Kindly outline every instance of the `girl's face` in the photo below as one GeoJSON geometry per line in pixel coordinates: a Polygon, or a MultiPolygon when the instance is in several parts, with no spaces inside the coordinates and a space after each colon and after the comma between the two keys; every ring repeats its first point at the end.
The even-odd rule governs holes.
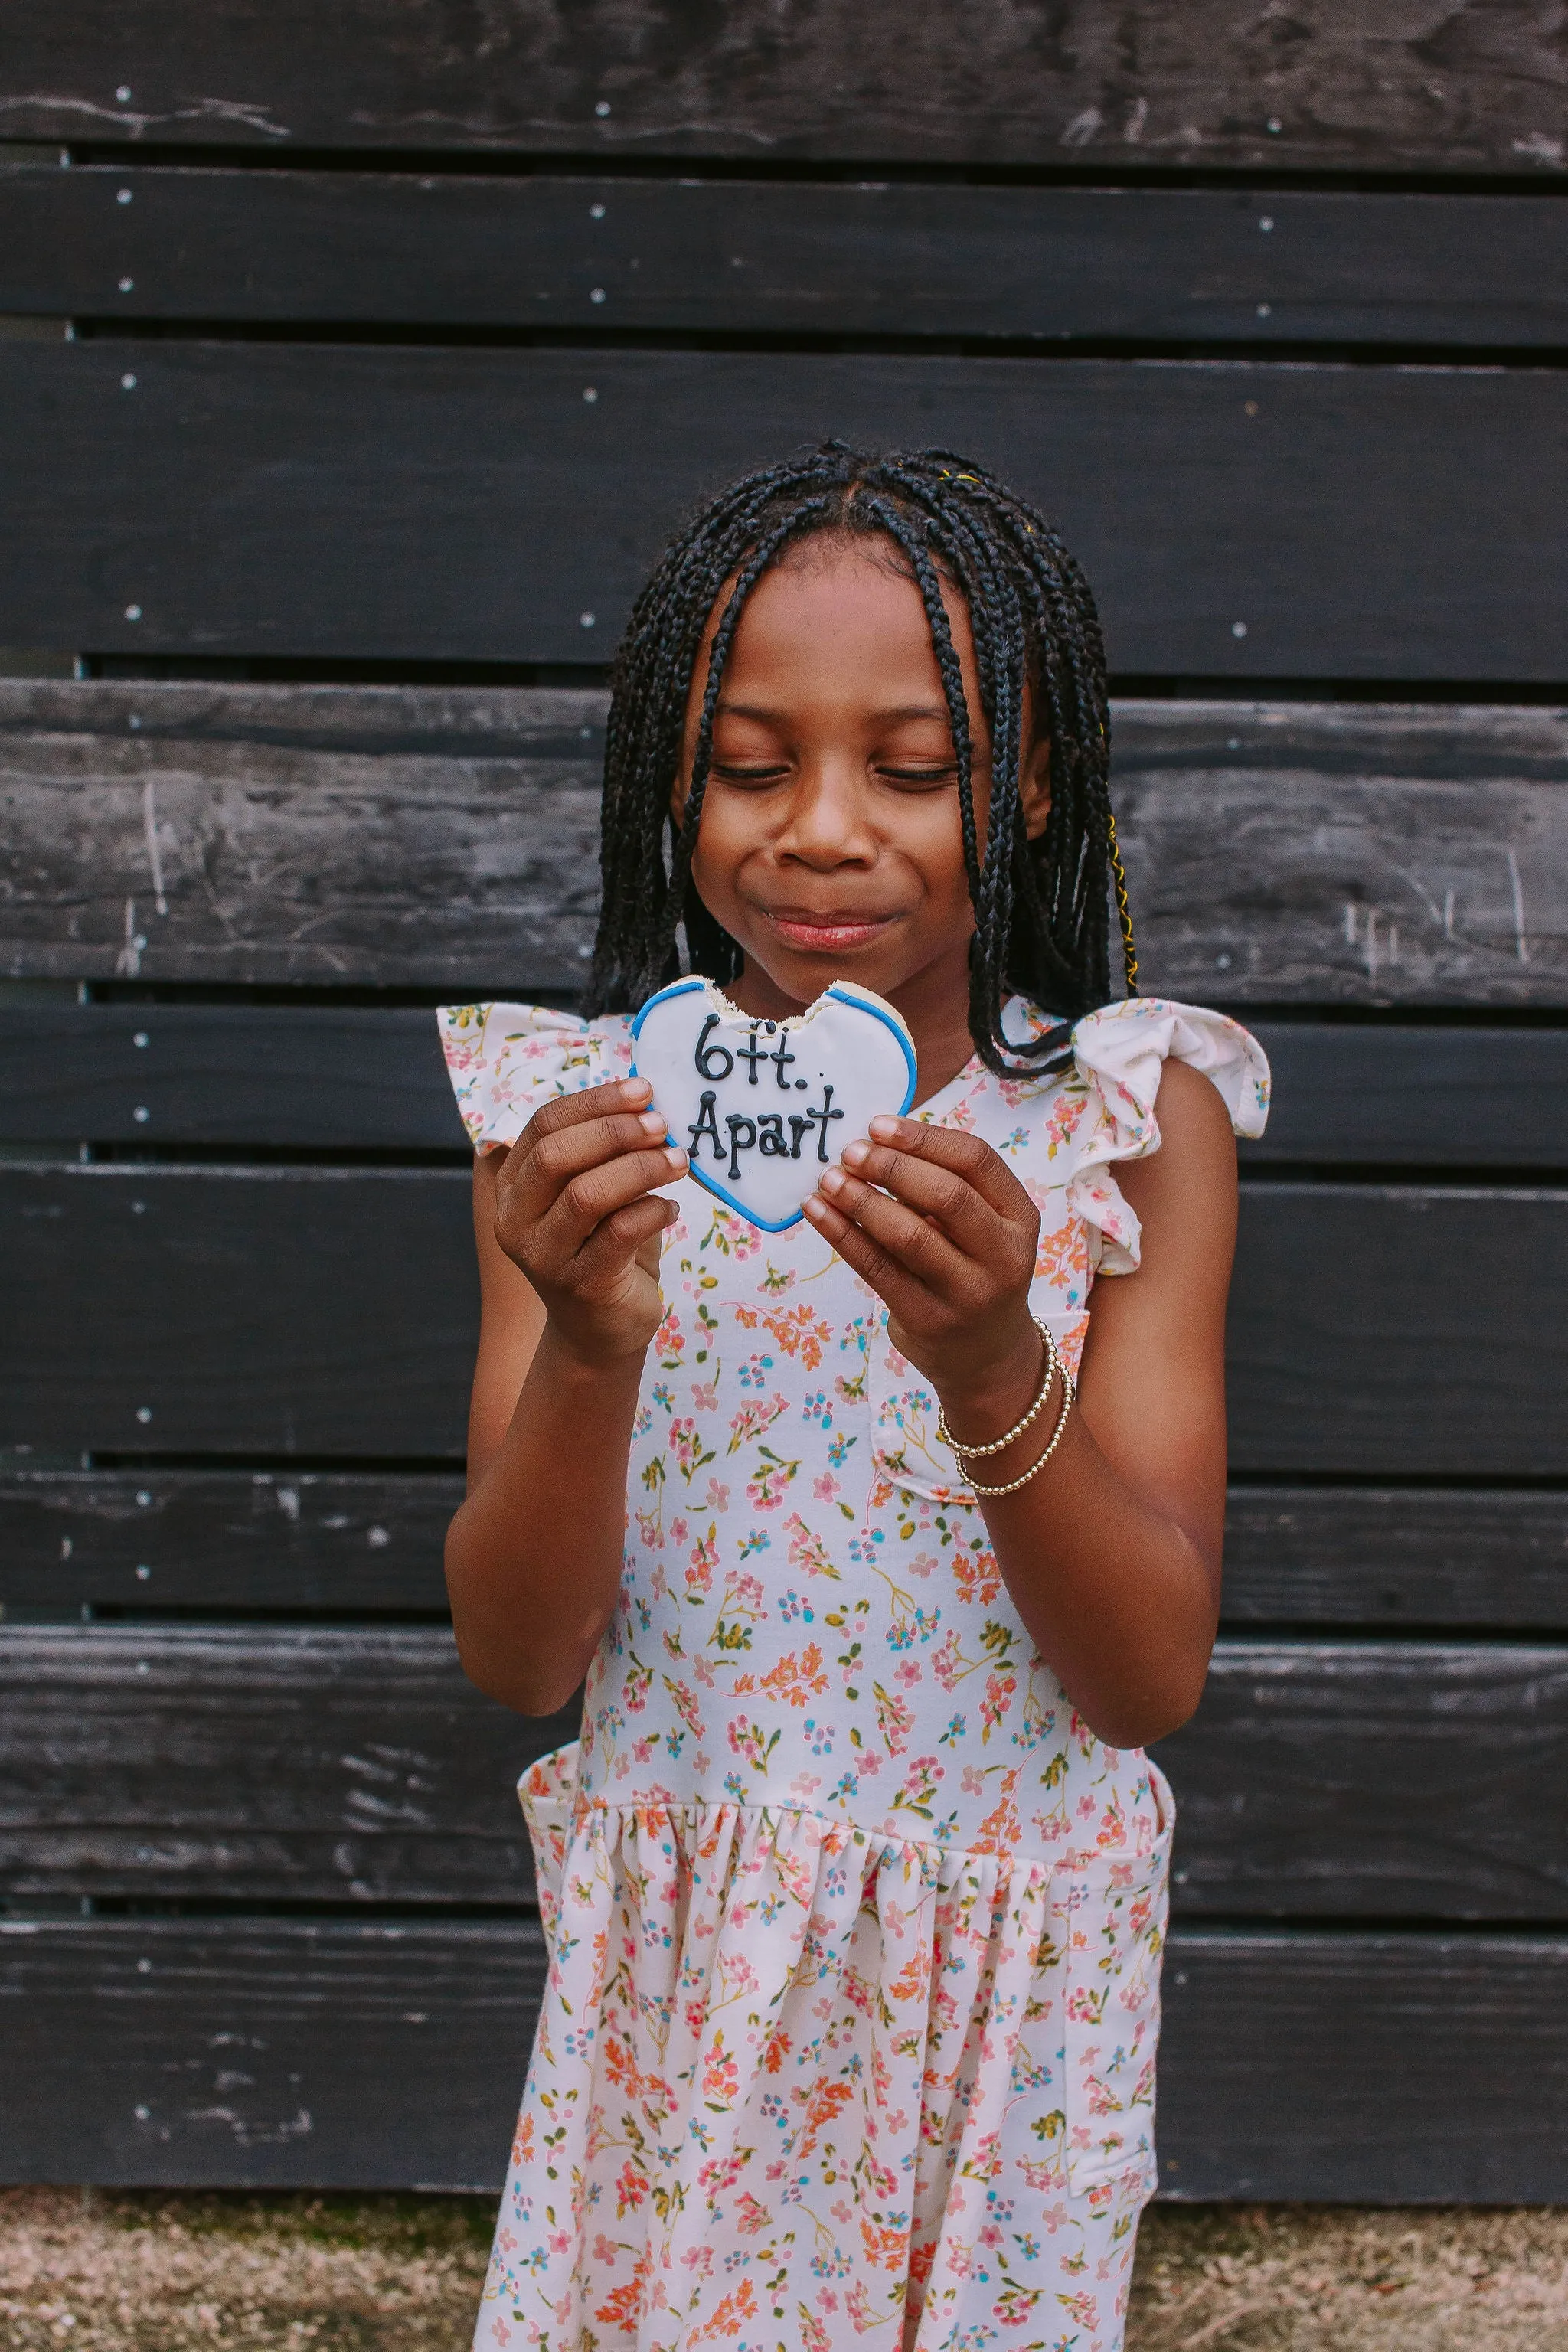
{"type": "MultiPolygon", "coordinates": [[[[787,1016],[838,978],[852,979],[892,1000],[914,1027],[963,1020],[967,1001],[967,947],[974,924],[963,855],[956,762],[941,677],[921,595],[892,543],[822,536],[766,573],[748,599],[732,644],[715,717],[712,763],[700,815],[692,876],[702,902],[744,951],[745,973],[733,992],[748,1013],[787,1016]]],[[[990,761],[970,626],[963,600],[944,581],[943,593],[973,730],[973,796],[982,846],[990,792],[990,761]]],[[[1048,814],[1048,746],[1039,743],[1026,757],[1021,787],[1027,830],[1037,835],[1048,814]]],[[[716,608],[696,665],[674,811],[679,823],[687,794],[716,608]]]]}

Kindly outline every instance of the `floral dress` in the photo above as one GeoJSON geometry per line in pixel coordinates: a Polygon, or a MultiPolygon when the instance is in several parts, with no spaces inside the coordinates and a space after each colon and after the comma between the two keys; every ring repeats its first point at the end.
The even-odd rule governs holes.
{"type": "MultiPolygon", "coordinates": [[[[1078,1716],[1011,1605],[979,1510],[935,1435],[936,1398],[887,1337],[885,1307],[807,1223],[764,1234],[685,1179],[663,1247],[664,1319],[649,1349],[631,1449],[625,1570],[618,1610],[588,1673],[581,1740],[536,1764],[521,1781],[552,1960],[475,2342],[479,2352],[681,2352],[702,2344],[786,2352],[1117,2352],[1139,2211],[1153,2188],[1154,2065],[1172,1807],[1167,1783],[1142,1753],[1108,1748],[1078,1716]]],[[[975,1061],[916,1115],[983,1136],[1013,1167],[1042,1213],[1032,1305],[1077,1363],[1095,1276],[1136,1267],[1140,1230],[1110,1169],[1158,1146],[1153,1097],[1171,1055],[1211,1077],[1241,1134],[1263,1128],[1268,1065],[1247,1032],[1213,1012],[1136,998],[1078,1023],[1070,1069],[1052,1078],[998,1079],[975,1061]]],[[[444,1009],[440,1030],[461,1109],[476,1144],[510,1143],[546,1098],[625,1073],[630,1023],[502,1003],[444,1009]]],[[[1016,1001],[1009,1032],[1040,1017],[1016,1001]]]]}

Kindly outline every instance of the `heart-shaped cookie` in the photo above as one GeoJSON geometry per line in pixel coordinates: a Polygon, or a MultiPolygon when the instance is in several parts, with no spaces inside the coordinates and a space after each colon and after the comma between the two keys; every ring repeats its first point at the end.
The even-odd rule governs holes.
{"type": "Polygon", "coordinates": [[[675,982],[648,999],[632,1024],[633,1073],[648,1078],[672,1142],[688,1150],[691,1175],[730,1206],[764,1231],[779,1232],[801,1220],[803,1203],[845,1142],[864,1136],[874,1115],[906,1112],[914,1097],[917,1066],[913,1041],[901,1017],[883,998],[851,982],[835,982],[801,1014],[780,1022],[753,1018],[736,1008],[711,982],[694,976],[675,982]]]}

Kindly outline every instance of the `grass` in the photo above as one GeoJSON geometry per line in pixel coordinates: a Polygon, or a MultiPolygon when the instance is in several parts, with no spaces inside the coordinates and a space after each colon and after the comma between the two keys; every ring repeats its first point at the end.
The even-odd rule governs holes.
{"type": "MultiPolygon", "coordinates": [[[[0,2347],[12,2352],[467,2352],[488,2250],[492,2201],[468,2198],[207,2195],[18,2189],[0,2191],[0,2347]]],[[[1157,2206],[1144,2221],[1127,2352],[1568,2352],[1568,2211],[1393,2210],[1157,2206]]]]}

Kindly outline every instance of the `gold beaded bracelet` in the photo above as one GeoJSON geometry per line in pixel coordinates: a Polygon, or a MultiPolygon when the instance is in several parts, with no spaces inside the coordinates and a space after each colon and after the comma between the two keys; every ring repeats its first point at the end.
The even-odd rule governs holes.
{"type": "Polygon", "coordinates": [[[1062,1367],[1053,1332],[1038,1317],[1030,1317],[1045,1348],[1044,1368],[1038,1391],[1025,1414],[1001,1438],[989,1444],[967,1445],[957,1440],[947,1423],[944,1408],[939,1408],[936,1435],[957,1457],[982,1458],[1002,1453],[1031,1426],[1045,1406],[1051,1389],[1054,1373],[1062,1367]]]}
{"type": "Polygon", "coordinates": [[[1016,1478],[1005,1484],[986,1486],[972,1479],[968,1481],[971,1492],[978,1497],[988,1498],[1005,1496],[1017,1491],[1032,1480],[1045,1466],[1056,1450],[1064,1432],[1075,1398],[1075,1383],[1064,1366],[1060,1366],[1063,1387],[1061,1409],[1053,1434],[1044,1450],[1032,1465],[1016,1478]]]}

